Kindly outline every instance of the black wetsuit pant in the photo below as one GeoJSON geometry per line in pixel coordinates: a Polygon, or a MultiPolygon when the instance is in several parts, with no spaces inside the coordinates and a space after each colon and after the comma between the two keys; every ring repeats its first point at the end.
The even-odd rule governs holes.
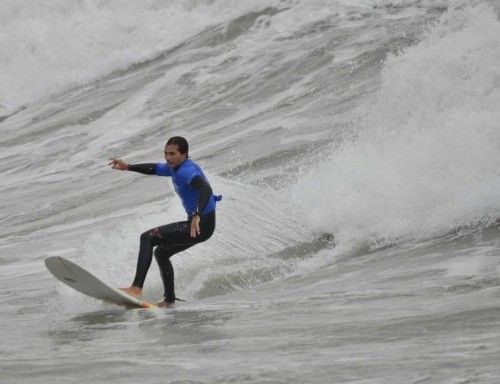
{"type": "Polygon", "coordinates": [[[154,254],[159,266],[164,287],[164,297],[167,302],[175,302],[174,281],[174,271],[170,261],[170,257],[177,253],[185,250],[196,244],[206,241],[211,237],[215,229],[215,211],[201,217],[199,226],[201,233],[194,238],[190,236],[190,232],[191,220],[173,223],[155,228],[147,231],[142,234],[140,238],[140,247],[135,278],[133,285],[142,288],[149,268],[152,261],[153,248],[156,247],[154,254]]]}

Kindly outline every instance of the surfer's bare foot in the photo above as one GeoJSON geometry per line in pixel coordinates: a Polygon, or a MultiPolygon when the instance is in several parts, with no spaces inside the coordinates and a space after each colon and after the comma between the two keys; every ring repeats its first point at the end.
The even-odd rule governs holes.
{"type": "Polygon", "coordinates": [[[157,303],[157,306],[161,308],[169,308],[173,307],[175,302],[171,302],[164,301],[157,303]]]}
{"type": "Polygon", "coordinates": [[[131,287],[123,288],[118,288],[123,291],[129,295],[134,297],[137,298],[141,298],[142,294],[142,288],[134,286],[129,286],[131,287]]]}

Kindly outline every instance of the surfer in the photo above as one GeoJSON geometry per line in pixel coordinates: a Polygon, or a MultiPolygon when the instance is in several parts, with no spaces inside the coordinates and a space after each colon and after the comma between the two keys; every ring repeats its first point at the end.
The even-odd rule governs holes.
{"type": "Polygon", "coordinates": [[[154,255],[159,266],[164,287],[164,300],[157,305],[164,307],[169,307],[173,305],[176,299],[174,291],[174,271],[169,257],[194,245],[208,240],[212,235],[215,229],[215,215],[216,201],[220,200],[222,196],[214,196],[211,187],[200,166],[190,159],[188,153],[188,141],[182,137],[176,136],[168,139],[164,149],[165,163],[128,164],[120,159],[111,157],[109,165],[113,168],[122,171],[127,170],[149,175],[168,176],[172,177],[174,187],[188,216],[187,220],[156,227],[145,232],[140,237],[140,246],[135,277],[131,286],[121,289],[132,296],[140,298],[146,275],[151,264],[154,246],[154,255]]]}

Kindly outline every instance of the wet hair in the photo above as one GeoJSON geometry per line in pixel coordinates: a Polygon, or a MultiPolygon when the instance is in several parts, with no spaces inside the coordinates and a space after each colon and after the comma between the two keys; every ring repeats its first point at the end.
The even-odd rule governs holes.
{"type": "Polygon", "coordinates": [[[167,145],[177,145],[178,149],[178,150],[181,154],[185,154],[188,155],[188,152],[189,148],[187,140],[184,138],[179,136],[175,136],[170,138],[169,138],[166,144],[167,145]]]}

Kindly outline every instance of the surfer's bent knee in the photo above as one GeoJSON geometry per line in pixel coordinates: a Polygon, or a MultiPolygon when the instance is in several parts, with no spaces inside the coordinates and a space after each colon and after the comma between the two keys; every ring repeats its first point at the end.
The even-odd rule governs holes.
{"type": "Polygon", "coordinates": [[[159,228],[155,228],[151,230],[149,230],[141,234],[140,239],[141,242],[149,242],[160,239],[161,238],[161,234],[159,228]]]}

